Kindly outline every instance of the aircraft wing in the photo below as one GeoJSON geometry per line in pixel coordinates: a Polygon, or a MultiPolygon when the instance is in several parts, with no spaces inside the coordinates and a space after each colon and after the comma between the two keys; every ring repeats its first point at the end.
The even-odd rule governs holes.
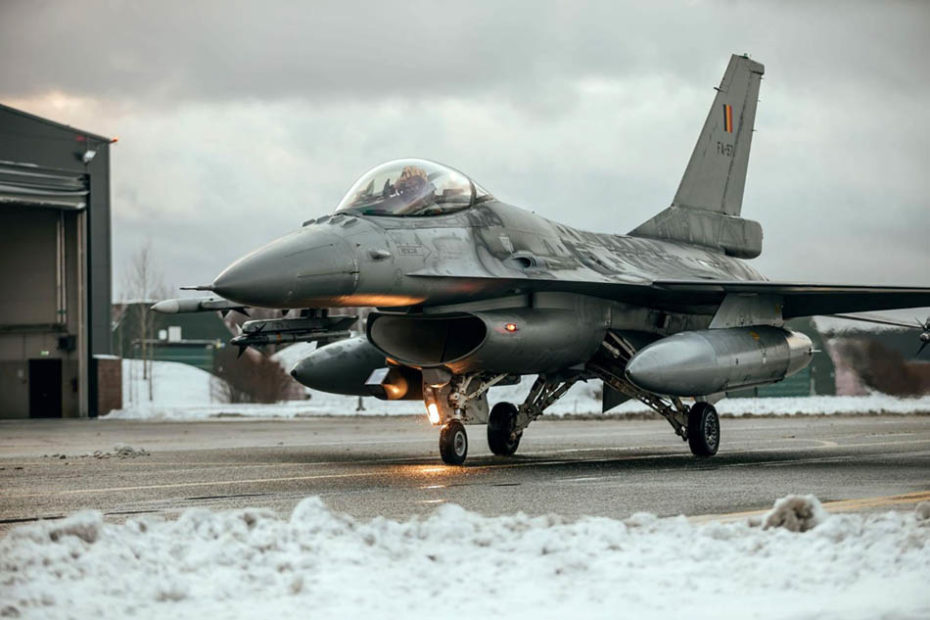
{"type": "Polygon", "coordinates": [[[471,275],[431,274],[420,272],[407,275],[419,277],[442,278],[457,282],[462,292],[551,291],[579,293],[639,305],[644,305],[670,311],[693,311],[700,306],[709,309],[718,306],[728,294],[780,296],[784,302],[782,314],[785,319],[808,316],[921,307],[930,307],[930,287],[871,286],[795,283],[765,281],[693,280],[667,280],[618,282],[608,280],[538,277],[501,277],[471,275]]]}
{"type": "Polygon", "coordinates": [[[726,294],[762,294],[780,296],[784,301],[782,312],[785,319],[808,316],[930,306],[930,288],[890,286],[869,286],[793,283],[758,281],[658,280],[652,283],[653,287],[671,293],[691,295],[708,302],[721,301],[726,294]]]}

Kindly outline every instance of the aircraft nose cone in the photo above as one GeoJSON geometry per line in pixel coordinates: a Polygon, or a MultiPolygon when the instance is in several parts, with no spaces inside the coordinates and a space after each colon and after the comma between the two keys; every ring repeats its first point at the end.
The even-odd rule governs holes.
{"type": "Polygon", "coordinates": [[[304,229],[278,239],[239,259],[222,272],[213,282],[213,291],[227,299],[250,306],[287,308],[335,305],[337,299],[354,292],[357,282],[358,267],[356,257],[350,245],[339,236],[326,232],[304,229]]]}

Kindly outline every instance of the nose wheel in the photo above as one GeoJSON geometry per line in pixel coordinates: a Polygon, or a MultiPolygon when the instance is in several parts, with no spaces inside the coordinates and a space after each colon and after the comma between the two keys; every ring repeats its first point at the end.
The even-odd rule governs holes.
{"type": "Polygon", "coordinates": [[[468,440],[466,431],[464,425],[458,419],[451,419],[441,428],[439,442],[440,454],[443,462],[450,465],[462,465],[466,459],[468,448],[468,440]]]}

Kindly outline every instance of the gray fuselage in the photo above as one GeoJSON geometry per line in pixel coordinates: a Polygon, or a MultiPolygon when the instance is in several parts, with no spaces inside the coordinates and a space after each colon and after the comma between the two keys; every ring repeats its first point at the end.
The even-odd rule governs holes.
{"type": "MultiPolygon", "coordinates": [[[[618,291],[630,286],[629,293],[617,296],[636,305],[635,291],[655,280],[764,280],[762,276],[743,261],[716,251],[683,243],[581,231],[495,200],[491,200],[452,214],[418,217],[367,216],[339,213],[310,220],[301,229],[276,240],[238,260],[215,279],[214,292],[241,304],[280,308],[358,306],[435,311],[435,306],[502,304],[504,298],[547,292],[603,296],[604,285],[615,285],[618,291]]],[[[686,306],[666,309],[710,318],[716,307],[686,306]]],[[[643,307],[655,306],[654,300],[643,298],[643,307]]]]}

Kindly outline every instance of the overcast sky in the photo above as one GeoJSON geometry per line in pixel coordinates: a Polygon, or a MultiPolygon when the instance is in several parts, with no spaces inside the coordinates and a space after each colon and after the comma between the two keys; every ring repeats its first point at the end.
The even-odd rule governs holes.
{"type": "Polygon", "coordinates": [[[121,2],[5,0],[0,5],[0,102],[120,140],[112,149],[114,288],[120,298],[124,264],[149,239],[168,285],[208,283],[233,259],[308,219],[331,211],[357,176],[381,161],[415,155],[458,167],[503,200],[581,228],[626,233],[670,203],[730,54],[747,53],[766,65],[742,214],[763,223],[764,254],[753,263],[772,279],[930,285],[930,3],[698,2],[335,2],[121,2]]]}

